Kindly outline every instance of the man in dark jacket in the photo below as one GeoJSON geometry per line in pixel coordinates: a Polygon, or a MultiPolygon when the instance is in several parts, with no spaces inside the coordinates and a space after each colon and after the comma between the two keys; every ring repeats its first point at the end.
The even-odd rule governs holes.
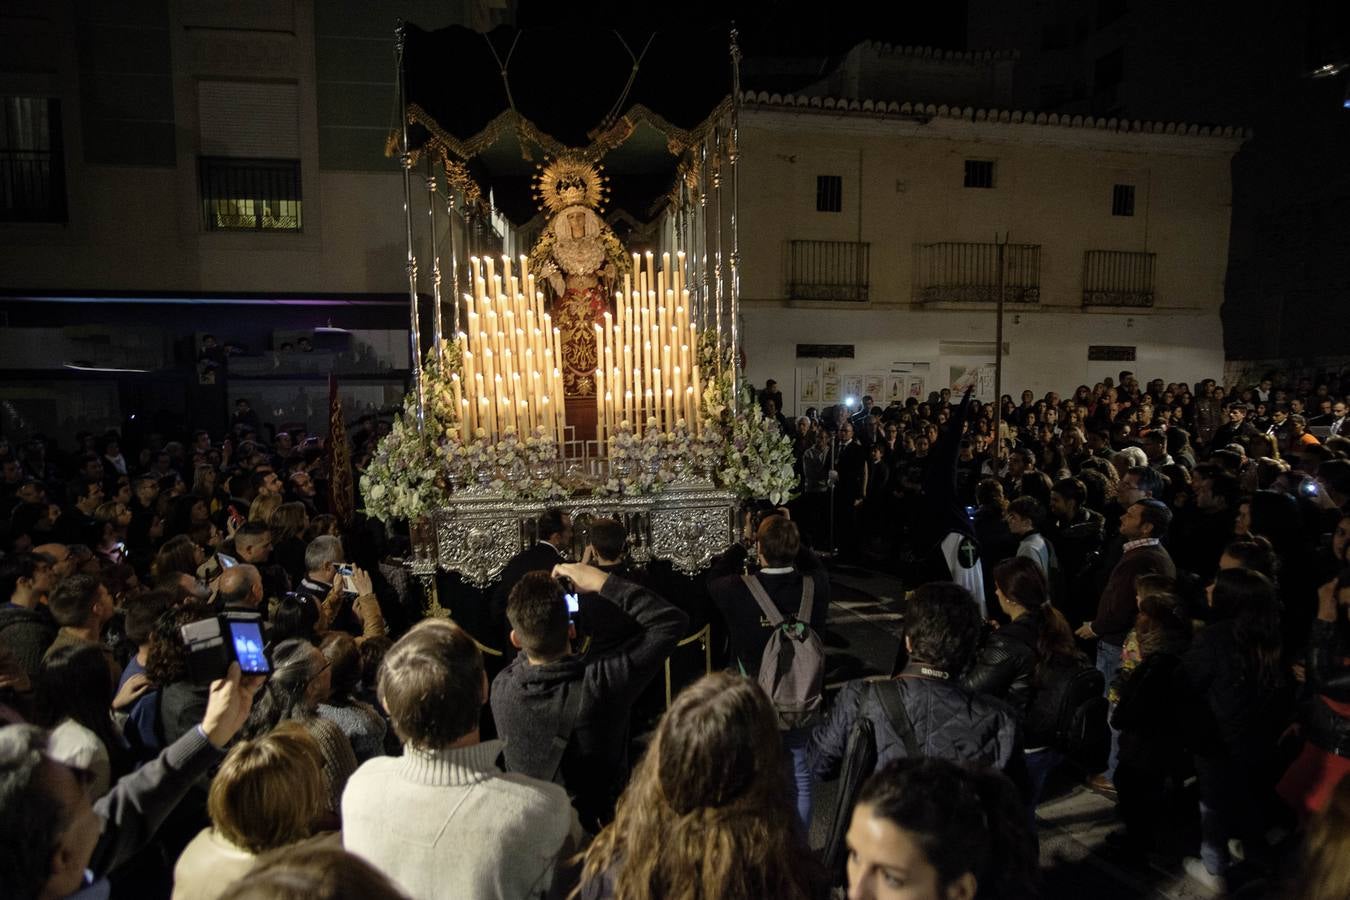
{"type": "Polygon", "coordinates": [[[493,680],[490,702],[500,737],[506,740],[506,769],[543,780],[560,782],[568,788],[583,825],[593,832],[609,822],[628,773],[627,746],[631,706],[688,628],[686,615],[647,589],[585,564],[558,564],[551,573],[527,572],[512,589],[507,608],[512,646],[522,652],[493,680]],[[606,653],[574,652],[575,628],[569,621],[568,606],[555,576],[570,578],[579,593],[594,595],[592,602],[609,603],[633,619],[636,633],[629,641],[606,653]]]}
{"type": "MultiPolygon", "coordinates": [[[[1078,628],[1075,635],[1084,640],[1098,640],[1096,662],[1109,688],[1120,668],[1123,644],[1127,635],[1134,625],[1137,611],[1136,580],[1143,574],[1160,574],[1175,579],[1177,569],[1162,543],[1172,519],[1171,511],[1163,501],[1149,498],[1134,502],[1122,517],[1120,533],[1124,541],[1120,560],[1113,569],[1099,601],[1096,616],[1078,628]]],[[[1111,752],[1107,770],[1088,781],[1093,788],[1108,795],[1114,794],[1113,777],[1119,751],[1119,732],[1113,728],[1111,752]]]]}
{"type": "MultiPolygon", "coordinates": [[[[811,613],[807,624],[819,634],[824,628],[828,617],[829,581],[826,571],[809,549],[802,546],[796,524],[784,516],[774,515],[764,518],[756,531],[756,542],[761,568],[752,577],[757,580],[769,599],[785,618],[798,617],[801,613],[806,578],[812,581],[811,613]]],[[[746,557],[745,550],[738,544],[715,563],[709,589],[713,601],[726,625],[732,660],[748,677],[757,678],[765,649],[774,630],[739,572],[746,557]]],[[[783,744],[794,766],[794,802],[805,825],[809,829],[812,803],[812,782],[806,750],[811,730],[803,728],[783,732],[783,744]]]]}
{"type": "Polygon", "coordinates": [[[1057,525],[1050,535],[1059,560],[1067,595],[1059,606],[1068,613],[1071,620],[1080,620],[1095,612],[1096,596],[1089,597],[1094,567],[1100,562],[1105,532],[1104,516],[1087,506],[1087,493],[1085,484],[1077,478],[1066,478],[1054,483],[1050,497],[1050,511],[1057,525]]]}
{"type": "Polygon", "coordinates": [[[862,717],[871,721],[875,733],[878,768],[895,759],[918,755],[991,766],[1012,774],[1019,782],[1025,779],[1021,728],[1014,710],[1002,701],[972,693],[960,685],[959,676],[973,655],[982,624],[981,613],[969,593],[954,583],[930,583],[916,590],[906,608],[904,642],[909,655],[908,664],[893,681],[850,681],[841,689],[827,717],[811,738],[810,758],[817,777],[830,777],[840,765],[854,723],[862,717]],[[904,723],[896,721],[888,712],[882,690],[896,693],[913,734],[906,738],[904,723]]]}
{"type": "Polygon", "coordinates": [[[1239,444],[1250,456],[1252,439],[1258,436],[1259,432],[1251,422],[1247,420],[1249,411],[1248,405],[1240,401],[1234,401],[1227,406],[1228,422],[1217,429],[1214,434],[1209,447],[1211,451],[1224,448],[1232,444],[1239,444]]]}
{"type": "Polygon", "coordinates": [[[51,560],[42,553],[18,553],[0,565],[0,643],[8,647],[30,679],[35,681],[44,653],[56,637],[57,625],[46,605],[47,596],[55,582],[51,560]]]}

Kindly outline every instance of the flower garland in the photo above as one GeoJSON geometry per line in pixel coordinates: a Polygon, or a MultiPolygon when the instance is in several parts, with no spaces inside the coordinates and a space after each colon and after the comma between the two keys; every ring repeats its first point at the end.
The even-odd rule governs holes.
{"type": "Polygon", "coordinates": [[[429,352],[423,368],[424,428],[417,429],[416,392],[409,392],[400,413],[395,416],[390,433],[380,440],[360,482],[366,514],[383,521],[419,519],[444,504],[450,493],[448,473],[440,462],[441,447],[459,443],[458,414],[451,391],[448,373],[460,368],[459,346],[442,340],[443,363],[433,350],[429,352]]]}
{"type": "MultiPolygon", "coordinates": [[[[745,499],[766,499],[779,506],[792,498],[797,484],[791,441],[782,432],[776,421],[766,418],[748,386],[743,386],[739,413],[733,414],[730,405],[732,394],[730,358],[721,359],[721,374],[710,377],[703,393],[703,435],[718,437],[717,446],[710,440],[703,452],[710,455],[720,451],[720,457],[709,467],[717,484],[745,499]]],[[[706,371],[717,371],[719,354],[714,337],[705,332],[700,347],[700,356],[706,371]]]]}

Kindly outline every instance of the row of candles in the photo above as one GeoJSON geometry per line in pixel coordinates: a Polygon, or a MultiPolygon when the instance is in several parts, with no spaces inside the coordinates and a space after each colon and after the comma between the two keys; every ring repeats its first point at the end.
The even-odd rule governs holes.
{"type": "Polygon", "coordinates": [[[615,314],[605,311],[602,323],[595,323],[597,439],[602,447],[626,420],[639,437],[653,419],[657,431],[673,431],[680,419],[695,433],[699,432],[702,386],[696,338],[691,320],[689,293],[685,286],[684,252],[677,253],[674,269],[668,252],[661,255],[661,268],[656,270],[654,254],[648,250],[644,258],[634,253],[632,272],[624,276],[623,288],[615,297],[615,314]]]}
{"type": "MultiPolygon", "coordinates": [[[[460,410],[460,437],[468,443],[480,429],[496,440],[510,427],[523,436],[539,427],[561,444],[566,427],[560,330],[554,326],[524,255],[513,272],[511,257],[502,256],[500,274],[492,257],[470,259],[474,290],[465,296],[464,330],[455,335],[462,359],[462,373],[451,373],[452,400],[460,410]]],[[[602,448],[625,420],[639,437],[654,419],[658,431],[672,431],[680,419],[698,433],[703,388],[684,270],[684,252],[677,253],[674,268],[669,253],[662,253],[659,271],[651,251],[644,256],[633,254],[633,271],[624,276],[623,289],[615,295],[615,312],[603,312],[603,323],[595,322],[597,439],[602,448]]]]}
{"type": "Polygon", "coordinates": [[[561,444],[566,429],[560,332],[545,309],[543,294],[536,289],[535,276],[527,271],[527,258],[521,255],[519,269],[513,273],[510,257],[502,256],[502,273],[496,271],[494,258],[471,258],[472,293],[464,295],[467,308],[463,330],[455,336],[461,353],[463,375],[451,373],[453,399],[460,412],[460,435],[467,443],[481,428],[495,441],[511,426],[522,436],[542,426],[546,434],[561,444]]]}

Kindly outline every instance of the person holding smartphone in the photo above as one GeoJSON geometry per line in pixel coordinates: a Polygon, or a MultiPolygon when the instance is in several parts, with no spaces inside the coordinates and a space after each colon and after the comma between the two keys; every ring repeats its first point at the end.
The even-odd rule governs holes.
{"type": "Polygon", "coordinates": [[[370,575],[347,561],[341,538],[329,535],[321,535],[310,542],[305,551],[305,567],[308,572],[294,593],[310,597],[320,608],[319,630],[345,630],[360,640],[385,634],[385,623],[370,575]]]}
{"type": "Polygon", "coordinates": [[[613,818],[614,806],[628,776],[627,745],[631,707],[689,627],[685,614],[647,588],[586,564],[558,564],[549,572],[528,572],[512,588],[507,606],[511,642],[521,653],[493,680],[490,702],[500,736],[506,741],[506,770],[567,786],[584,827],[593,832],[613,818]],[[579,650],[572,618],[584,598],[591,606],[610,605],[614,614],[628,617],[634,623],[631,637],[622,644],[579,650]]]}

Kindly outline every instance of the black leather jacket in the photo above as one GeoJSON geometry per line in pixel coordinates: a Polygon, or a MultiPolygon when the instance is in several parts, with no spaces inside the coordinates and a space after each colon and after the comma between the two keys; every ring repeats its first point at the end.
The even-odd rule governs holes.
{"type": "Polygon", "coordinates": [[[1025,716],[1033,692],[1032,679],[1036,662],[1036,645],[1041,619],[1040,613],[1033,611],[989,633],[977,653],[973,663],[962,679],[962,683],[968,690],[1002,699],[1021,716],[1025,716]]]}
{"type": "Polygon", "coordinates": [[[1305,705],[1302,715],[1306,738],[1318,747],[1343,757],[1350,757],[1350,719],[1330,706],[1327,701],[1342,704],[1350,704],[1350,666],[1346,662],[1350,642],[1344,626],[1317,619],[1312,623],[1307,658],[1307,682],[1315,695],[1305,705]]]}
{"type": "Polygon", "coordinates": [[[972,691],[1001,699],[1017,712],[1022,722],[1023,741],[1026,748],[1050,747],[1055,743],[1061,709],[1069,682],[1082,662],[1071,658],[1057,658],[1041,665],[1038,673],[1037,641],[1042,624],[1042,613],[1033,611],[990,633],[977,653],[975,660],[962,679],[963,686],[972,691]]]}

